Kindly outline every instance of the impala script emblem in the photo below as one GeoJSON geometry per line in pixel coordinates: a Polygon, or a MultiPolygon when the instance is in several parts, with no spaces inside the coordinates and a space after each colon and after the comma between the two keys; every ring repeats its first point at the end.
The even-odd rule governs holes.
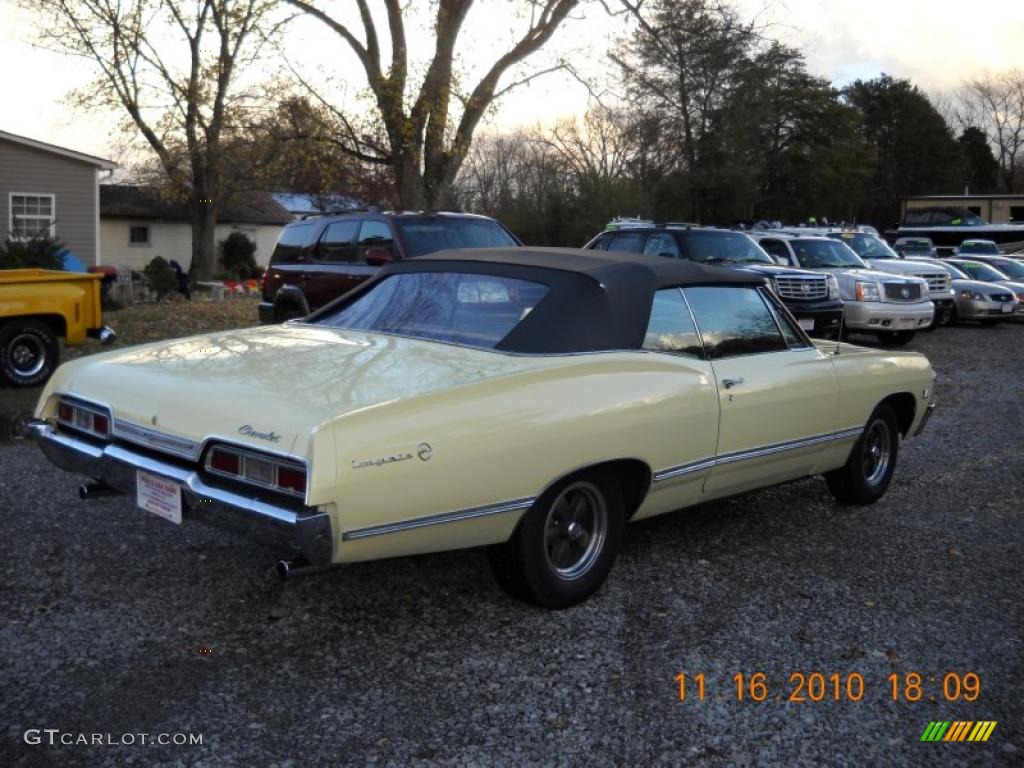
{"type": "MultiPolygon", "coordinates": [[[[388,464],[410,460],[414,457],[414,453],[404,452],[400,452],[394,455],[377,458],[362,460],[352,460],[351,465],[352,469],[359,469],[371,467],[379,467],[388,464]]],[[[417,445],[415,455],[424,462],[428,461],[431,457],[433,450],[429,443],[423,442],[417,445]]]]}
{"type": "Polygon", "coordinates": [[[281,441],[281,436],[272,431],[268,432],[262,432],[257,430],[252,426],[248,424],[241,426],[238,430],[239,434],[274,443],[281,441]]]}

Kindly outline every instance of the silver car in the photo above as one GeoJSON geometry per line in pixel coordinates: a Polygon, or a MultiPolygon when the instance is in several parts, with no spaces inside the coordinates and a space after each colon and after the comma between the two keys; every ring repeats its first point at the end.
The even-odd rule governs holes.
{"type": "Polygon", "coordinates": [[[942,267],[950,274],[955,295],[952,322],[963,321],[977,321],[987,325],[1022,317],[1024,304],[1002,283],[974,279],[972,276],[949,260],[943,260],[919,258],[914,260],[928,263],[942,267]]]}
{"type": "Polygon", "coordinates": [[[1004,287],[1005,292],[1009,292],[1016,303],[1009,319],[1024,319],[1024,281],[1013,280],[1005,273],[986,262],[985,260],[965,257],[945,259],[944,263],[951,264],[966,274],[973,280],[996,283],[1004,287]]]}

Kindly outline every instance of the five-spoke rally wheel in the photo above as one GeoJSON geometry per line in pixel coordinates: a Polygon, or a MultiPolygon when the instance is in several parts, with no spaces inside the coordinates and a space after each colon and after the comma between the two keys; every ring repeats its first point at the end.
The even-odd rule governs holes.
{"type": "Polygon", "coordinates": [[[581,602],[598,589],[610,570],[620,547],[624,523],[624,507],[620,485],[614,473],[592,470],[565,479],[544,493],[526,513],[508,543],[490,548],[490,560],[495,576],[501,586],[518,598],[549,608],[565,608],[581,602]]]}
{"type": "Polygon", "coordinates": [[[898,452],[899,434],[896,416],[891,407],[883,403],[874,410],[857,442],[853,448],[847,462],[842,468],[826,473],[825,478],[829,489],[838,502],[850,504],[870,504],[880,499],[888,487],[894,471],[898,452]]]}

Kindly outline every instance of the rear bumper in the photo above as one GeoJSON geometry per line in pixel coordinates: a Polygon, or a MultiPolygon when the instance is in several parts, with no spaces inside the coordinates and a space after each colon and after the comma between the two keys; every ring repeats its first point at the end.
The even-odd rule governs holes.
{"type": "Polygon", "coordinates": [[[104,344],[111,344],[116,338],[116,334],[112,329],[107,326],[102,326],[98,328],[88,329],[86,333],[88,337],[99,341],[104,344]]]}
{"type": "Polygon", "coordinates": [[[301,555],[313,565],[326,565],[332,562],[334,543],[331,518],[328,513],[312,508],[291,508],[208,485],[194,469],[154,458],[116,444],[98,445],[70,435],[58,433],[49,422],[34,420],[29,425],[29,430],[49,460],[62,469],[95,478],[124,493],[135,495],[137,470],[143,470],[163,477],[181,485],[183,504],[183,520],[196,520],[237,532],[247,537],[280,549],[284,553],[301,555]]]}

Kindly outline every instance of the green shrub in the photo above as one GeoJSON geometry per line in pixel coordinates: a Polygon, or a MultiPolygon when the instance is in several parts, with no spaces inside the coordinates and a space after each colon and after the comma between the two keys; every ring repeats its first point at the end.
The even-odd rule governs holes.
{"type": "Polygon", "coordinates": [[[167,260],[160,256],[155,256],[144,269],[144,277],[147,288],[155,293],[158,301],[164,298],[178,289],[177,276],[167,260]]]}
{"type": "Polygon", "coordinates": [[[39,237],[24,241],[16,241],[8,240],[0,245],[0,269],[38,268],[56,270],[62,269],[63,261],[62,253],[65,249],[64,244],[54,238],[46,237],[39,237]]]}
{"type": "Polygon", "coordinates": [[[230,274],[234,279],[245,280],[255,276],[260,272],[255,260],[256,243],[254,242],[242,232],[233,232],[219,244],[220,256],[220,263],[226,273],[230,274]]]}

